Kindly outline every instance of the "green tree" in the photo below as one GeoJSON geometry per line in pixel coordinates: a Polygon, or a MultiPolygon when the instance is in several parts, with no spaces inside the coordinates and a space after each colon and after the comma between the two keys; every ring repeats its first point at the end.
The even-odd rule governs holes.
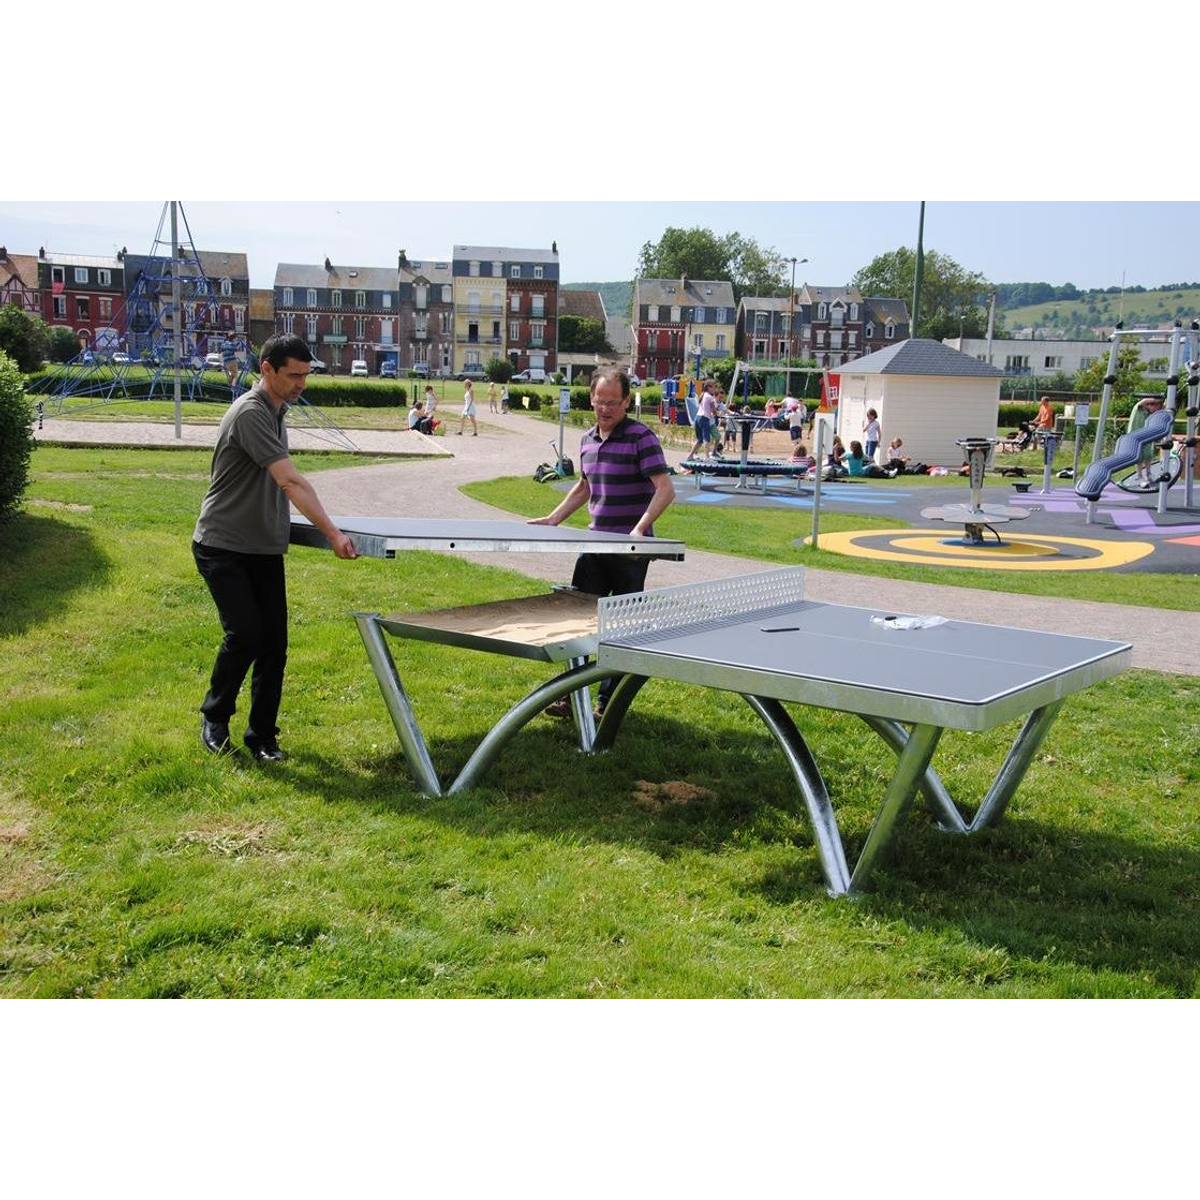
{"type": "MultiPolygon", "coordinates": [[[[1130,397],[1145,390],[1144,367],[1136,340],[1132,338],[1122,338],[1117,360],[1113,393],[1116,397],[1130,397]]],[[[1103,387],[1108,367],[1108,355],[1106,354],[1076,373],[1074,386],[1076,391],[1099,393],[1103,387]]]]}
{"type": "Polygon", "coordinates": [[[570,353],[612,353],[613,349],[607,338],[604,323],[597,319],[565,314],[559,317],[558,330],[558,347],[561,352],[570,353]]]}
{"type": "Polygon", "coordinates": [[[494,355],[485,365],[485,373],[490,381],[502,383],[509,381],[516,370],[508,359],[494,355]]]}
{"type": "Polygon", "coordinates": [[[40,369],[46,356],[47,344],[47,326],[40,317],[28,313],[18,305],[11,303],[0,309],[0,347],[16,364],[22,372],[31,373],[40,369]]]}
{"type": "Polygon", "coordinates": [[[33,446],[32,411],[24,391],[24,381],[18,365],[5,352],[0,352],[0,524],[8,520],[15,511],[28,484],[28,467],[33,446]]]}
{"type": "MultiPolygon", "coordinates": [[[[987,296],[992,287],[982,274],[967,271],[949,256],[930,249],[924,255],[920,324],[913,336],[938,339],[959,336],[984,337],[987,329],[987,296]]],[[[915,276],[916,254],[914,249],[903,247],[878,256],[855,274],[851,282],[863,295],[900,298],[911,304],[915,276]]]]}
{"type": "Polygon", "coordinates": [[[78,355],[80,350],[78,337],[73,330],[65,326],[53,326],[48,328],[47,337],[47,357],[55,362],[64,363],[69,361],[78,355]]]}
{"type": "Polygon", "coordinates": [[[646,242],[641,249],[637,266],[638,277],[672,279],[686,275],[689,279],[727,280],[732,283],[736,301],[744,295],[785,295],[788,282],[782,278],[787,261],[773,248],[760,247],[754,240],[733,232],[720,237],[707,228],[694,227],[688,230],[669,226],[657,242],[646,242]]]}

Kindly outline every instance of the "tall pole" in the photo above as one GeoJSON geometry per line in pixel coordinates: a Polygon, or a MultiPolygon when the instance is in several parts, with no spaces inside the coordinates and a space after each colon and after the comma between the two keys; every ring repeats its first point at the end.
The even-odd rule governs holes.
{"type": "Polygon", "coordinates": [[[175,422],[175,439],[182,440],[181,375],[182,344],[180,325],[181,314],[180,309],[181,297],[180,293],[177,215],[177,201],[170,202],[171,220],[172,304],[172,321],[174,356],[173,382],[175,422]]]}
{"type": "Polygon", "coordinates": [[[789,321],[788,356],[789,362],[794,356],[794,314],[795,292],[795,271],[797,260],[795,256],[790,259],[791,265],[791,285],[789,293],[789,321]]]}
{"type": "Polygon", "coordinates": [[[918,331],[920,315],[920,296],[923,279],[923,229],[925,202],[920,202],[919,226],[917,244],[910,336],[915,337],[919,336],[918,331]]]}

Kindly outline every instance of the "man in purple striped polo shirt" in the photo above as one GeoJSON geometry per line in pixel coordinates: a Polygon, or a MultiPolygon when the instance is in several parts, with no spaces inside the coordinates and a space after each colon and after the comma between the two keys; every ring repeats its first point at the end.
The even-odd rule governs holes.
{"type": "MultiPolygon", "coordinates": [[[[676,493],[659,439],[648,427],[629,418],[630,384],[627,374],[615,366],[596,369],[591,378],[591,401],[597,424],[583,436],[580,452],[581,466],[579,480],[551,514],[529,523],[557,526],[586,502],[590,517],[589,527],[600,531],[653,536],[653,523],[672,502],[676,493]]],[[[583,592],[604,596],[626,594],[643,591],[649,562],[648,558],[584,553],[577,559],[571,585],[583,592]]],[[[601,684],[597,714],[601,713],[616,682],[608,679],[601,684]]],[[[562,701],[563,715],[570,715],[569,701],[562,701]]]]}

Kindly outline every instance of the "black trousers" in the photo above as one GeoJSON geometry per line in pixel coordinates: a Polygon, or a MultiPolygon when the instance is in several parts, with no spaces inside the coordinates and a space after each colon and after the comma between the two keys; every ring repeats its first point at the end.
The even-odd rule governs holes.
{"type": "MultiPolygon", "coordinates": [[[[649,558],[628,558],[618,555],[601,555],[584,553],[577,558],[572,579],[572,586],[581,591],[602,596],[623,595],[644,591],[649,564],[649,558]]],[[[599,708],[605,708],[618,680],[610,677],[599,684],[599,708]]]]}
{"type": "Polygon", "coordinates": [[[200,710],[211,721],[227,723],[235,711],[238,694],[248,671],[253,666],[248,730],[263,739],[273,739],[279,732],[277,724],[287,654],[288,618],[283,555],[248,554],[209,547],[193,541],[193,551],[197,566],[213,597],[225,635],[218,650],[207,695],[200,710]]]}

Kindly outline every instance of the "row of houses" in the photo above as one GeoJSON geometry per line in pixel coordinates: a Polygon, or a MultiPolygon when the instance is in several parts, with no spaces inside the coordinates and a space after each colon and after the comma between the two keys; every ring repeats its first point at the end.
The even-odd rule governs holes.
{"type": "MultiPolygon", "coordinates": [[[[410,259],[402,249],[394,268],[339,264],[326,258],[322,264],[278,263],[273,289],[251,289],[246,253],[196,251],[202,278],[186,299],[181,326],[192,334],[189,353],[215,349],[226,336],[258,345],[273,333],[295,333],[305,338],[331,370],[349,371],[352,361],[363,360],[376,373],[389,361],[402,371],[418,368],[445,375],[483,366],[492,357],[508,358],[515,368],[556,371],[561,270],[556,244],[547,249],[455,245],[451,259],[410,259]]],[[[63,254],[40,248],[36,256],[15,254],[0,246],[0,304],[15,303],[54,326],[70,327],[82,344],[141,353],[150,330],[163,328],[162,307],[170,301],[161,262],[153,265],[154,287],[138,286],[153,260],[122,250],[112,257],[63,254]]]]}
{"type": "Polygon", "coordinates": [[[896,298],[865,297],[854,287],[819,287],[806,284],[785,297],[744,297],[736,304],[732,286],[728,281],[690,280],[685,276],[678,279],[638,279],[635,284],[631,345],[634,368],[641,377],[660,379],[695,368],[703,372],[705,359],[735,356],[750,362],[777,362],[791,358],[805,358],[832,369],[908,338],[909,318],[906,302],[896,298]]]}

